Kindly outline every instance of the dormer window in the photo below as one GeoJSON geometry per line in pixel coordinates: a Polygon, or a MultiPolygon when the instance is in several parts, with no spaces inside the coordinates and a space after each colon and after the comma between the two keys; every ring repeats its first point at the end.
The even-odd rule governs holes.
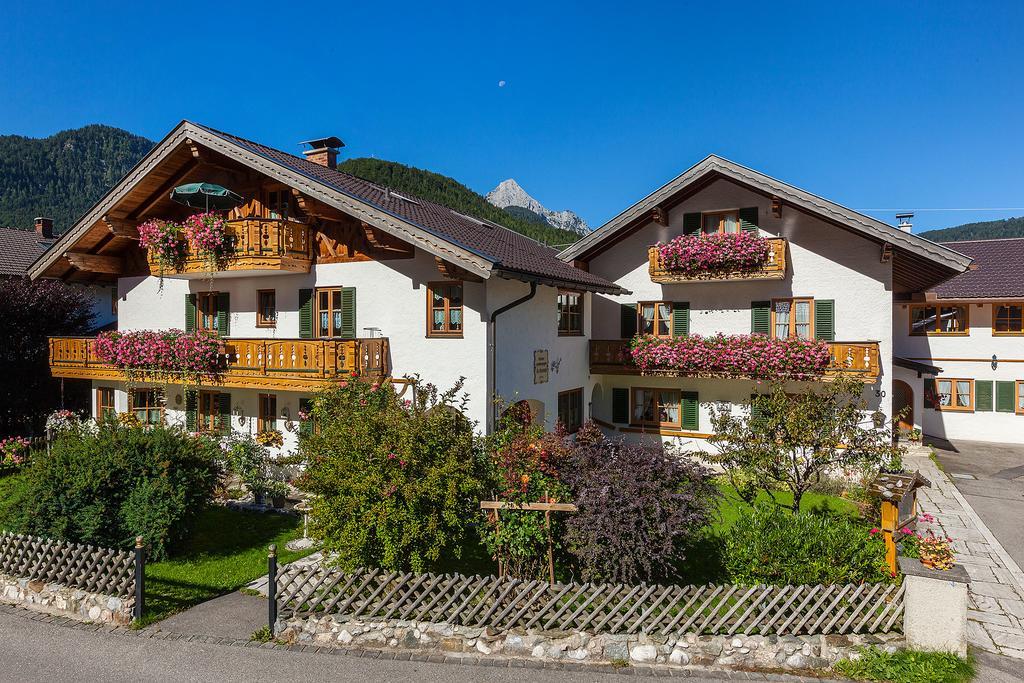
{"type": "Polygon", "coordinates": [[[702,216],[702,234],[738,233],[740,230],[740,224],[737,210],[735,210],[721,212],[705,213],[702,216]]]}

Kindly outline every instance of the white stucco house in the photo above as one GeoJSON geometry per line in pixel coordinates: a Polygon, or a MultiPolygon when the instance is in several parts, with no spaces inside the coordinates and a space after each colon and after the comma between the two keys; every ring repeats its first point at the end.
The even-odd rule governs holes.
{"type": "Polygon", "coordinates": [[[906,366],[896,368],[894,394],[909,411],[907,422],[931,437],[1024,444],[1024,267],[1024,238],[952,242],[943,245],[974,258],[974,268],[908,301],[900,301],[894,308],[895,353],[906,366]],[[931,366],[926,372],[917,372],[914,364],[931,366]]]}

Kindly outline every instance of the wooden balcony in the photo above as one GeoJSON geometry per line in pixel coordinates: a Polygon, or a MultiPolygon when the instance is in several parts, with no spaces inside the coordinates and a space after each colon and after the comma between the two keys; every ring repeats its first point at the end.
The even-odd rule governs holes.
{"type": "MultiPolygon", "coordinates": [[[[826,381],[841,375],[855,376],[865,383],[871,384],[878,380],[881,374],[879,343],[872,341],[867,342],[829,342],[831,353],[831,363],[821,380],[826,381]]],[[[657,370],[643,371],[632,363],[630,351],[630,340],[591,340],[589,345],[590,369],[591,374],[615,374],[657,376],[698,376],[675,370],[657,370]]]]}
{"type": "Polygon", "coordinates": [[[648,249],[649,261],[649,272],[653,282],[663,284],[673,284],[693,282],[720,282],[754,280],[776,280],[785,278],[787,266],[787,242],[785,238],[767,238],[770,248],[768,261],[762,268],[752,271],[710,272],[706,275],[690,275],[668,270],[664,266],[657,247],[653,246],[648,249]]]}
{"type": "MultiPolygon", "coordinates": [[[[313,262],[313,241],[310,227],[302,223],[280,219],[247,218],[226,221],[225,230],[234,242],[234,252],[221,267],[214,270],[213,277],[219,277],[308,273],[313,262]]],[[[164,270],[164,277],[191,279],[209,277],[208,265],[205,259],[189,252],[184,261],[173,268],[164,270]]],[[[151,274],[159,274],[159,265],[151,253],[146,255],[151,274]]]]}
{"type": "MultiPolygon", "coordinates": [[[[318,390],[325,382],[356,376],[380,380],[390,374],[388,338],[329,340],[295,339],[251,339],[225,338],[221,359],[221,371],[208,377],[209,385],[230,388],[251,388],[288,391],[318,390]]],[[[52,377],[106,380],[124,380],[124,372],[96,358],[93,337],[50,337],[49,342],[49,360],[52,377]]],[[[174,382],[173,378],[154,378],[154,382],[174,382]]]]}

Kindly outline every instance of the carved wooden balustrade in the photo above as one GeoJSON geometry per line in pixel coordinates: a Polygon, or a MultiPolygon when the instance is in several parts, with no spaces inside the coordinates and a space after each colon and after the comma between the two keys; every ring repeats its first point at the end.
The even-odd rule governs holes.
{"type": "Polygon", "coordinates": [[[653,246],[648,249],[649,269],[650,276],[653,282],[664,284],[671,284],[693,282],[704,282],[748,280],[763,280],[784,279],[787,267],[787,242],[784,237],[766,238],[769,244],[769,260],[762,267],[755,270],[744,271],[712,272],[705,274],[689,274],[671,270],[665,268],[657,246],[653,246]]]}

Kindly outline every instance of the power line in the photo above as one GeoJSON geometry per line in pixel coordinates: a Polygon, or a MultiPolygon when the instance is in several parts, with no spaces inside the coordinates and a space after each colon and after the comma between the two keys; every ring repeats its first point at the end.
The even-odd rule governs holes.
{"type": "Polygon", "coordinates": [[[924,212],[929,211],[933,212],[974,211],[1024,211],[1024,207],[1010,207],[962,208],[924,208],[903,207],[899,208],[858,208],[853,210],[862,211],[871,211],[886,212],[903,211],[924,212]]]}

